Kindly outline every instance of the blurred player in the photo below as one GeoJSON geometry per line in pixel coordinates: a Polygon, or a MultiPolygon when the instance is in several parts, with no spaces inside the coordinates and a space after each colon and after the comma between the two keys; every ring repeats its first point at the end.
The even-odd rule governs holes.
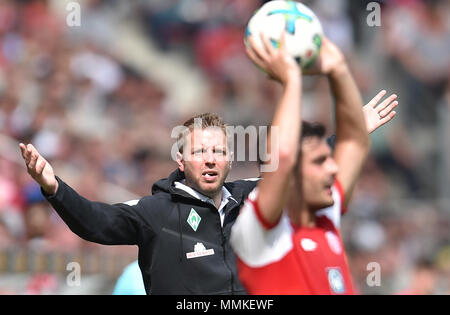
{"type": "MultiPolygon", "coordinates": [[[[279,130],[280,144],[280,166],[275,172],[264,173],[256,189],[250,194],[233,227],[231,242],[237,256],[239,277],[250,294],[354,294],[351,277],[339,229],[341,215],[345,212],[357,179],[369,149],[369,140],[364,116],[360,109],[362,105],[360,94],[342,54],[336,46],[325,38],[315,71],[328,77],[335,101],[336,133],[334,153],[325,140],[325,128],[318,124],[302,123],[299,104],[300,84],[292,78],[296,89],[291,100],[278,105],[273,119],[272,128],[276,126],[279,130]]],[[[286,88],[290,86],[271,64],[272,59],[281,59],[292,66],[292,73],[301,72],[284,49],[275,50],[266,39],[264,47],[257,47],[252,39],[252,49],[247,50],[251,59],[261,67],[267,69],[270,75],[278,79],[286,88]]],[[[270,142],[268,146],[269,155],[272,149],[270,142]]]]}

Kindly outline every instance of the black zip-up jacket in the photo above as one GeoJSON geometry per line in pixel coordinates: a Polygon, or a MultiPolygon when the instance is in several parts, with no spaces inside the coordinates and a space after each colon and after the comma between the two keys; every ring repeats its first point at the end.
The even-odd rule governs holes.
{"type": "Polygon", "coordinates": [[[152,195],[144,197],[134,206],[121,203],[112,205],[87,200],[58,178],[59,188],[55,195],[45,197],[73,232],[85,240],[107,245],[137,245],[139,249],[138,259],[147,294],[242,294],[246,293],[238,278],[235,257],[229,243],[231,228],[247,195],[255,186],[257,182],[241,180],[224,184],[232,196],[225,207],[225,216],[222,228],[219,212],[214,205],[197,199],[184,191],[174,187],[174,182],[184,180],[184,173],[176,170],[166,179],[159,180],[152,186],[152,195]],[[192,211],[194,218],[199,224],[194,231],[195,224],[189,224],[188,219],[192,211]],[[203,249],[197,257],[191,257],[197,244],[196,251],[203,249]]]}

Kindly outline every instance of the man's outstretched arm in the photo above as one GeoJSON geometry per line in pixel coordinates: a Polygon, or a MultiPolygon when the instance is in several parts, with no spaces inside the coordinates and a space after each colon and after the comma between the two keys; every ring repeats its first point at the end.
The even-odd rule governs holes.
{"type": "Polygon", "coordinates": [[[105,203],[89,201],[81,196],[74,190],[61,180],[56,177],[52,167],[40,154],[34,146],[29,143],[26,147],[22,142],[19,146],[29,174],[41,187],[46,198],[72,231],[83,239],[101,244],[114,245],[128,244],[132,245],[137,243],[139,227],[142,223],[136,211],[140,206],[139,204],[132,206],[125,204],[110,205],[105,203]]]}

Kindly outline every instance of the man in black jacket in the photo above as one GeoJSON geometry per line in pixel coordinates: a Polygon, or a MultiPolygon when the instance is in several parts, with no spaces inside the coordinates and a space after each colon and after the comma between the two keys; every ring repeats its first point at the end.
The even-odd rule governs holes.
{"type": "Polygon", "coordinates": [[[188,120],[185,125],[187,131],[178,141],[180,150],[177,154],[178,169],[166,178],[155,183],[152,188],[152,196],[147,196],[137,201],[112,205],[86,200],[55,175],[51,166],[31,144],[19,144],[30,175],[40,184],[44,195],[72,231],[85,240],[107,245],[136,245],[140,248],[138,259],[147,294],[246,294],[237,277],[236,271],[235,258],[228,241],[233,223],[245,198],[255,186],[255,182],[243,180],[228,183],[224,183],[231,167],[232,153],[229,151],[224,122],[215,114],[203,114],[188,120]]]}

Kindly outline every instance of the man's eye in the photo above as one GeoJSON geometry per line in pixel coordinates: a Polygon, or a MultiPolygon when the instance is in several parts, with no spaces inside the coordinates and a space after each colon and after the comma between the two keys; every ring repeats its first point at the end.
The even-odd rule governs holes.
{"type": "Polygon", "coordinates": [[[315,160],[314,163],[318,165],[320,165],[324,163],[326,159],[327,158],[319,158],[315,160]]]}

